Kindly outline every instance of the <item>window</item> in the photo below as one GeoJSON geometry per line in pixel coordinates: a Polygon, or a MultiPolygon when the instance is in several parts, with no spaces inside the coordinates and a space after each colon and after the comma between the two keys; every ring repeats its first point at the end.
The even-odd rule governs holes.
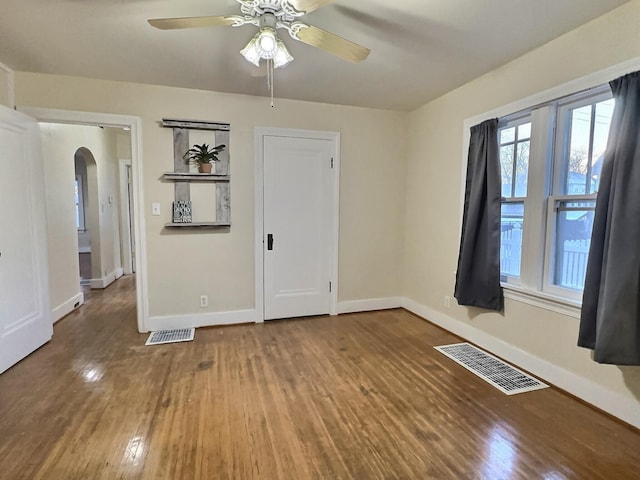
{"type": "Polygon", "coordinates": [[[590,95],[583,98],[577,96],[559,104],[557,108],[558,123],[554,164],[554,180],[547,210],[547,243],[549,254],[545,265],[546,275],[545,289],[551,292],[579,300],[583,289],[595,207],[595,196],[598,189],[603,157],[606,147],[614,104],[610,92],[597,95],[590,95]]]}
{"type": "Polygon", "coordinates": [[[511,283],[516,283],[520,275],[522,251],[522,234],[524,218],[524,201],[527,195],[527,189],[531,128],[530,116],[506,121],[499,129],[499,138],[501,173],[502,179],[501,238],[500,262],[501,266],[501,276],[505,279],[511,279],[511,283]]]}
{"type": "Polygon", "coordinates": [[[609,88],[603,87],[592,91],[566,97],[501,120],[499,131],[500,160],[502,172],[501,257],[501,275],[504,284],[520,286],[530,291],[540,292],[574,301],[580,301],[584,283],[596,197],[614,104],[609,88]]]}
{"type": "Polygon", "coordinates": [[[83,231],[85,230],[84,205],[83,197],[82,180],[82,175],[75,175],[75,199],[76,221],[77,229],[83,231]]]}

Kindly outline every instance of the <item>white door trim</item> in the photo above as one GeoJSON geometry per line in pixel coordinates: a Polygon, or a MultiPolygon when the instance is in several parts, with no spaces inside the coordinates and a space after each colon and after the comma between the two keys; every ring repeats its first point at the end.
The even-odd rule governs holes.
{"type": "Polygon", "coordinates": [[[142,142],[142,122],[140,117],[114,114],[73,111],[46,108],[18,107],[18,110],[40,121],[47,122],[69,124],[129,128],[131,136],[131,142],[132,188],[135,213],[134,218],[134,241],[136,253],[136,283],[137,305],[137,323],[139,332],[148,332],[149,306],[148,294],[145,225],[143,191],[142,142]]]}
{"type": "Polygon", "coordinates": [[[339,189],[340,167],[340,133],[332,132],[264,127],[254,127],[255,172],[255,291],[256,323],[264,322],[264,150],[263,145],[264,137],[271,136],[297,138],[306,138],[322,140],[328,140],[332,142],[332,154],[334,161],[334,172],[332,184],[331,227],[330,264],[330,279],[332,286],[330,297],[330,315],[338,315],[338,257],[339,235],[339,189]]]}
{"type": "Polygon", "coordinates": [[[120,209],[119,214],[120,230],[121,252],[122,266],[123,274],[129,275],[133,273],[132,264],[131,234],[130,223],[131,220],[130,215],[129,194],[128,183],[127,168],[131,166],[131,161],[127,159],[119,159],[119,167],[120,209]]]}

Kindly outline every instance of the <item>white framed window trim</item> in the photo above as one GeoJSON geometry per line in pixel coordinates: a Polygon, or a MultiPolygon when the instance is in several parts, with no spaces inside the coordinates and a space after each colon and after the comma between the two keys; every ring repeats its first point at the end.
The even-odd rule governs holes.
{"type": "MultiPolygon", "coordinates": [[[[556,147],[550,139],[555,133],[558,106],[563,98],[583,92],[586,97],[592,97],[603,90],[611,79],[627,74],[640,68],[640,56],[520,100],[473,117],[467,118],[463,123],[463,136],[461,185],[465,185],[467,158],[471,127],[489,118],[502,118],[512,116],[516,112],[532,111],[532,115],[542,115],[547,116],[544,137],[532,130],[531,157],[536,149],[542,149],[547,159],[554,155],[556,147]]],[[[581,306],[581,292],[578,299],[560,295],[553,291],[544,291],[544,283],[549,278],[545,264],[549,256],[548,239],[545,223],[538,229],[528,229],[530,234],[523,236],[523,260],[535,266],[521,276],[520,284],[503,283],[505,298],[531,305],[579,319],[581,306]],[[539,252],[546,250],[546,255],[541,257],[539,252]]],[[[549,221],[548,209],[559,201],[563,200],[562,196],[552,194],[555,189],[551,182],[557,180],[558,176],[550,169],[554,167],[554,162],[548,161],[541,165],[530,161],[529,182],[533,182],[533,177],[544,177],[546,187],[544,192],[533,192],[528,189],[528,197],[539,194],[539,199],[529,202],[532,207],[524,210],[524,223],[532,216],[549,221]]],[[[463,217],[464,189],[461,189],[461,205],[459,221],[461,226],[463,217]]]]}
{"type": "MultiPolygon", "coordinates": [[[[521,264],[523,247],[524,217],[518,222],[516,206],[521,205],[524,213],[528,185],[525,184],[525,191],[517,187],[522,173],[518,171],[518,159],[522,145],[529,144],[530,150],[531,134],[530,127],[528,134],[521,136],[521,130],[532,122],[530,112],[518,114],[501,119],[499,127],[499,136],[500,160],[502,173],[501,230],[501,278],[508,284],[520,285],[521,264]],[[509,164],[505,165],[502,157],[503,151],[508,151],[511,156],[509,164]],[[509,139],[502,133],[512,130],[512,135],[509,139]],[[510,224],[512,228],[503,230],[505,223],[510,224]],[[504,183],[505,175],[509,175],[509,183],[504,183]],[[511,210],[511,212],[505,212],[505,207],[511,210]],[[508,191],[504,191],[506,185],[508,191]]],[[[527,170],[524,174],[528,175],[528,166],[529,158],[527,154],[527,170]]]]}
{"type": "Polygon", "coordinates": [[[572,130],[569,113],[586,105],[592,105],[611,97],[605,86],[587,94],[580,94],[555,101],[531,111],[532,126],[527,194],[524,200],[524,214],[521,264],[523,268],[519,279],[504,277],[503,287],[523,287],[537,297],[553,301],[565,301],[565,306],[581,305],[583,280],[586,269],[588,246],[585,241],[569,241],[563,245],[580,244],[570,247],[572,251],[562,251],[562,261],[557,258],[561,253],[557,246],[559,233],[558,224],[562,215],[572,211],[586,213],[593,210],[595,195],[590,193],[567,195],[557,195],[566,190],[568,166],[569,142],[572,130]]]}

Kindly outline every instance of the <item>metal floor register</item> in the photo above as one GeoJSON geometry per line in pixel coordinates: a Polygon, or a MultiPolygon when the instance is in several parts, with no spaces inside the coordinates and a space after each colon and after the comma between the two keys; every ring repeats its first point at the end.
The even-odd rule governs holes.
{"type": "Polygon", "coordinates": [[[548,386],[527,374],[468,343],[455,344],[433,347],[437,350],[465,368],[489,383],[507,395],[512,395],[547,388],[548,386]]]}

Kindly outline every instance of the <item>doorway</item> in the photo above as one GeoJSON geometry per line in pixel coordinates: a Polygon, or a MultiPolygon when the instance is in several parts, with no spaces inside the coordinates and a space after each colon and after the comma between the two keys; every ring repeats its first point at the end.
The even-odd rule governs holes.
{"type": "Polygon", "coordinates": [[[257,321],[325,314],[337,314],[338,199],[339,175],[339,133],[258,128],[255,135],[256,147],[256,299],[257,321]]]}
{"type": "Polygon", "coordinates": [[[95,241],[99,238],[99,233],[95,230],[99,229],[98,214],[98,196],[95,190],[97,183],[97,164],[92,152],[87,147],[79,147],[74,154],[74,171],[75,175],[74,186],[75,217],[78,241],[78,250],[80,286],[90,286],[94,271],[99,273],[101,269],[100,265],[94,267],[93,260],[100,259],[99,242],[95,241]],[[92,235],[95,237],[92,242],[92,235]]]}
{"type": "MultiPolygon", "coordinates": [[[[135,234],[133,240],[136,252],[135,261],[135,272],[137,323],[138,331],[142,333],[149,331],[147,325],[149,316],[146,262],[145,252],[141,247],[144,243],[144,219],[142,202],[143,192],[141,154],[142,137],[141,132],[141,119],[133,116],[60,110],[25,107],[20,109],[24,113],[40,121],[55,124],[86,126],[112,127],[126,132],[130,140],[129,148],[131,159],[131,167],[133,207],[135,214],[132,221],[135,234]]],[[[116,184],[100,197],[98,203],[101,216],[107,211],[115,208],[119,196],[116,184]]],[[[106,241],[115,243],[117,240],[115,235],[105,237],[106,241]]],[[[117,184],[118,168],[116,163],[114,177],[117,184]]],[[[118,246],[113,248],[119,250],[119,241],[118,246]]],[[[119,229],[118,221],[115,227],[119,229]]]]}

